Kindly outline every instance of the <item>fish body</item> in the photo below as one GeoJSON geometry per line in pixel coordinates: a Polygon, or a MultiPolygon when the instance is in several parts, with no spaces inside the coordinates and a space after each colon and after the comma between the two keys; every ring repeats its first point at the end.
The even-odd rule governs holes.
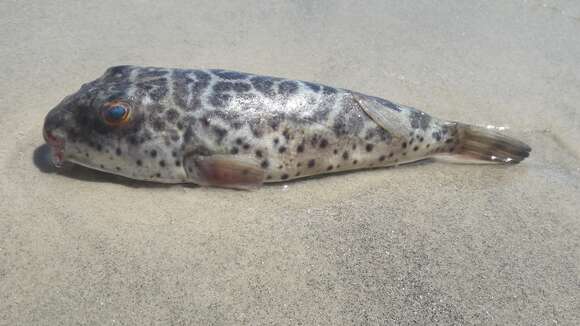
{"type": "Polygon", "coordinates": [[[437,119],[417,109],[353,91],[309,82],[216,69],[196,70],[130,66],[110,67],[100,78],[83,85],[79,91],[67,97],[46,115],[43,135],[53,149],[53,159],[57,165],[66,161],[135,179],[171,183],[188,183],[236,188],[252,188],[267,182],[276,182],[341,171],[389,166],[415,161],[442,154],[454,154],[475,159],[504,163],[516,163],[528,156],[530,148],[522,142],[492,131],[460,123],[437,119]]]}

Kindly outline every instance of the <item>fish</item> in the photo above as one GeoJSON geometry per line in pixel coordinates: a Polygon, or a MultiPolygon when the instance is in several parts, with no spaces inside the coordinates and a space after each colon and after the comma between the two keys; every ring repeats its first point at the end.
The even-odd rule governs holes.
{"type": "Polygon", "coordinates": [[[426,159],[448,156],[479,162],[515,164],[529,156],[531,148],[524,142],[494,130],[465,123],[436,118],[418,109],[378,97],[317,83],[220,69],[185,69],[125,65],[109,67],[99,78],[82,85],[78,91],[66,97],[46,114],[43,127],[43,138],[50,147],[52,161],[57,168],[68,162],[132,179],[164,183],[182,183],[238,189],[256,189],[265,183],[286,181],[339,172],[394,166],[426,159]]]}

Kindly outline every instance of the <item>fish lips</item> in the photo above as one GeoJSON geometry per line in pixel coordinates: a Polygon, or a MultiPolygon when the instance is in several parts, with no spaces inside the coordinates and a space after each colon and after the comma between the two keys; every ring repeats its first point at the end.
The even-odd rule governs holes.
{"type": "Polygon", "coordinates": [[[44,129],[43,134],[44,138],[50,149],[50,158],[53,165],[58,168],[62,167],[64,163],[65,141],[61,138],[45,130],[44,129]]]}

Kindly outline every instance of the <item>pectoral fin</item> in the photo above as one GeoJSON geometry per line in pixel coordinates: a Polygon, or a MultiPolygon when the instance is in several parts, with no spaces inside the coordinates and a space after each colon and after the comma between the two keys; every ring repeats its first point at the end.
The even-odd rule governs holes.
{"type": "Polygon", "coordinates": [[[208,156],[198,155],[189,155],[184,160],[184,166],[191,181],[199,185],[212,186],[241,189],[254,189],[260,187],[264,181],[265,175],[264,171],[255,160],[249,158],[241,155],[212,155],[208,156]]]}

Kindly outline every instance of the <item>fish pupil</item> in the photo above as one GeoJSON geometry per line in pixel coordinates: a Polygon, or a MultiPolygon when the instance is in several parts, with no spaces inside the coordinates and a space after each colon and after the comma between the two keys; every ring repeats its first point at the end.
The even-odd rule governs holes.
{"type": "Polygon", "coordinates": [[[113,121],[120,120],[123,118],[126,112],[126,110],[124,107],[120,106],[115,106],[110,109],[109,109],[107,113],[107,117],[108,119],[113,121]]]}

